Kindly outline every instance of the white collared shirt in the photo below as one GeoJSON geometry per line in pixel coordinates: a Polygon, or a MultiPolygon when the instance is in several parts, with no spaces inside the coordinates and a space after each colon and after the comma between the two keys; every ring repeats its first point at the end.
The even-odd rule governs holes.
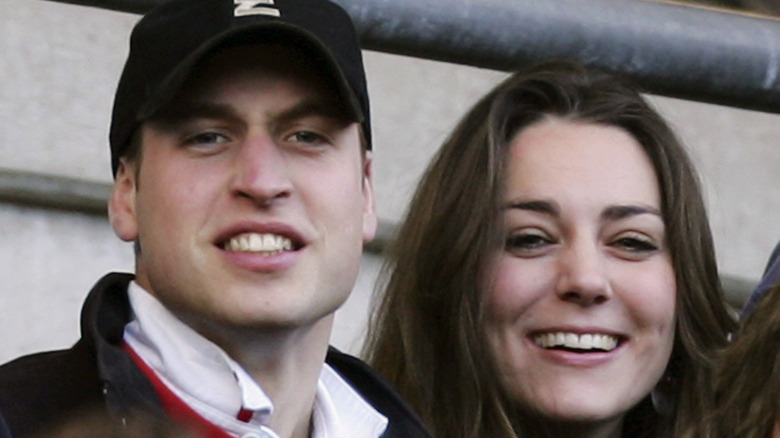
{"type": "MultiPolygon", "coordinates": [[[[182,322],[155,298],[133,281],[127,290],[134,316],[132,321],[125,327],[124,340],[174,394],[205,419],[237,437],[280,438],[266,424],[274,409],[273,403],[260,386],[245,370],[219,347],[182,322]],[[240,421],[236,416],[241,409],[252,411],[253,415],[248,422],[240,421]]],[[[366,402],[350,385],[327,364],[323,365],[317,384],[312,416],[312,438],[375,438],[380,436],[387,427],[387,419],[366,402]]]]}

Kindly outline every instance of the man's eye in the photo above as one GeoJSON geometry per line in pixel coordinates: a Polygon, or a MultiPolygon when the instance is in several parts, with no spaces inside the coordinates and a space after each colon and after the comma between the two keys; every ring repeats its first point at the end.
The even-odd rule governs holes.
{"type": "Polygon", "coordinates": [[[299,143],[313,144],[322,143],[326,142],[326,138],[322,135],[311,131],[299,131],[294,133],[288,137],[288,141],[299,143]]]}
{"type": "Polygon", "coordinates": [[[229,138],[222,134],[215,132],[203,132],[188,138],[187,141],[188,144],[199,145],[206,145],[224,143],[228,142],[229,138]]]}

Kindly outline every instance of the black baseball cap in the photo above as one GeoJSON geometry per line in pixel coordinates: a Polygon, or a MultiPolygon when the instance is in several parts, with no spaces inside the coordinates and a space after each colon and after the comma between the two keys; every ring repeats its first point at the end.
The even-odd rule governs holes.
{"type": "Polygon", "coordinates": [[[339,6],[327,0],[172,0],[157,7],[143,17],[135,26],[130,37],[130,50],[115,96],[109,139],[111,148],[112,170],[115,175],[119,161],[140,123],[149,118],[172,98],[200,61],[224,48],[245,44],[284,43],[293,45],[311,56],[312,62],[320,66],[323,74],[332,78],[350,115],[362,125],[369,150],[371,145],[370,115],[364,68],[357,36],[349,15],[339,6]]]}

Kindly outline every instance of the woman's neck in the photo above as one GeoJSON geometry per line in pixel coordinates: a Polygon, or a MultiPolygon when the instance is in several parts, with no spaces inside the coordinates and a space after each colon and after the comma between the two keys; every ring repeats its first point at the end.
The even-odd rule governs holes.
{"type": "Polygon", "coordinates": [[[521,436],[527,436],[535,438],[620,438],[622,434],[623,417],[616,419],[599,421],[595,422],[581,421],[568,421],[552,419],[540,419],[537,421],[528,423],[528,427],[524,427],[524,434],[521,436]]]}

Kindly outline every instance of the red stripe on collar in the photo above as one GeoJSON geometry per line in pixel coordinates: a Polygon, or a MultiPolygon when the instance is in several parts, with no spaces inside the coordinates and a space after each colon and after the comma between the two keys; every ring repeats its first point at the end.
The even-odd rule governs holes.
{"type": "Polygon", "coordinates": [[[155,372],[126,342],[122,343],[123,348],[133,360],[140,370],[149,380],[160,399],[163,408],[170,418],[177,423],[185,426],[194,432],[194,437],[201,438],[234,438],[221,428],[205,419],[176,395],[166,386],[155,372]]]}

